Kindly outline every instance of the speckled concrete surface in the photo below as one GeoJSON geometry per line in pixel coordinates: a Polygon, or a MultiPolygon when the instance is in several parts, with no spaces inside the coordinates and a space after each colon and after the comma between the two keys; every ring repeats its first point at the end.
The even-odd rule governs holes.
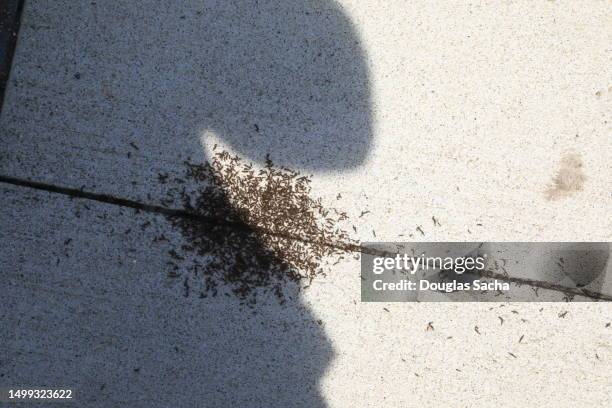
{"type": "MultiPolygon", "coordinates": [[[[611,213],[612,10],[607,2],[429,2],[289,1],[229,2],[181,0],[169,7],[157,1],[81,2],[26,1],[17,51],[1,118],[0,174],[171,206],[180,204],[169,193],[172,185],[157,182],[159,174],[182,175],[184,161],[204,162],[216,143],[260,165],[268,153],[275,162],[313,174],[314,196],[347,212],[357,240],[497,241],[611,241],[611,213]]],[[[607,304],[359,304],[359,261],[349,257],[284,308],[269,302],[248,318],[234,300],[184,297],[181,284],[164,275],[170,245],[180,245],[182,237],[155,216],[3,185],[1,219],[2,313],[0,385],[71,385],[80,390],[88,406],[128,405],[133,406],[390,406],[609,406],[612,393],[612,308],[607,304]],[[172,240],[160,248],[150,243],[161,230],[172,240]],[[155,232],[140,227],[149,220],[155,232]]]]}

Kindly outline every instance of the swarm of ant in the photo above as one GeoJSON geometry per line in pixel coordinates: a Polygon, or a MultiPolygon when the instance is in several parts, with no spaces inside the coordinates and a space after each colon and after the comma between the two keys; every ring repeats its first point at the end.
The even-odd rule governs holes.
{"type": "Polygon", "coordinates": [[[216,295],[219,282],[227,284],[237,296],[250,302],[256,302],[256,289],[273,292],[282,303],[284,296],[283,289],[288,282],[296,283],[298,288],[308,286],[315,277],[324,276],[323,264],[332,257],[339,258],[346,252],[337,243],[354,244],[345,231],[338,227],[338,223],[348,218],[344,212],[324,208],[320,199],[311,198],[311,178],[289,169],[275,166],[267,156],[264,168],[258,169],[225,151],[215,153],[210,162],[203,164],[186,163],[186,177],[194,182],[197,187],[194,193],[181,192],[183,208],[195,217],[170,217],[172,224],[179,227],[190,244],[182,248],[194,253],[191,269],[194,274],[204,278],[204,291],[200,296],[216,295]]]}

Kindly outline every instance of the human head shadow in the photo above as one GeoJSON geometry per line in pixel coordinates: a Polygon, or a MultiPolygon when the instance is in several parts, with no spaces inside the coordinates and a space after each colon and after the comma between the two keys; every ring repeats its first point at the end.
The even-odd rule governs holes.
{"type": "Polygon", "coordinates": [[[161,87],[164,91],[163,99],[171,106],[180,106],[179,120],[198,137],[207,132],[212,132],[238,154],[246,159],[262,163],[267,154],[277,165],[314,172],[345,171],[361,166],[367,158],[372,138],[372,125],[370,95],[366,57],[354,25],[338,3],[332,0],[293,0],[283,1],[259,0],[255,1],[206,1],[202,7],[185,12],[184,23],[180,30],[167,30],[163,41],[176,47],[167,55],[173,73],[162,75],[161,87]]]}
{"type": "MultiPolygon", "coordinates": [[[[145,114],[146,120],[176,124],[175,139],[165,140],[169,158],[179,150],[188,150],[192,159],[202,156],[204,138],[211,133],[245,160],[261,163],[269,156],[277,165],[308,172],[341,172],[356,168],[366,162],[372,138],[372,120],[367,61],[354,26],[339,4],[331,0],[196,1],[186,0],[178,3],[174,10],[166,10],[168,4],[152,1],[147,9],[135,4],[127,5],[134,14],[146,19],[160,14],[159,25],[131,33],[122,43],[137,50],[133,69],[142,76],[134,83],[121,85],[140,93],[143,82],[149,91],[148,97],[158,110],[145,114]]],[[[202,352],[183,359],[182,371],[190,375],[177,377],[162,387],[168,394],[209,395],[208,406],[323,407],[325,403],[319,392],[319,382],[333,356],[333,349],[322,325],[294,291],[282,305],[274,296],[263,300],[266,306],[256,307],[257,320],[251,319],[248,309],[241,316],[234,308],[235,300],[206,293],[193,301],[208,305],[228,305],[217,309],[221,315],[202,315],[201,319],[215,320],[219,327],[208,337],[197,329],[202,325],[183,320],[178,313],[175,320],[159,322],[159,333],[170,329],[184,333],[181,342],[205,338],[202,352]]],[[[171,358],[159,358],[150,368],[164,374],[174,370],[166,364],[171,358]]],[[[235,214],[228,199],[221,198],[219,204],[228,208],[225,214],[235,214]]],[[[195,237],[185,232],[186,241],[192,245],[195,237]]],[[[157,344],[157,340],[142,338],[143,344],[157,344]]],[[[118,27],[116,35],[124,33],[127,27],[118,27]]],[[[292,260],[275,259],[281,265],[292,260]]]]}
{"type": "MultiPolygon", "coordinates": [[[[95,185],[109,179],[93,173],[97,170],[115,175],[123,195],[162,205],[165,193],[185,187],[183,161],[207,161],[202,138],[212,133],[246,161],[263,163],[268,156],[276,165],[309,172],[344,172],[358,167],[367,160],[372,134],[370,92],[366,57],[354,26],[341,6],[333,0],[219,0],[162,2],[158,0],[122,0],[109,5],[104,2],[75,2],[69,9],[29,2],[40,27],[66,19],[76,40],[67,44],[61,55],[40,55],[40,70],[48,58],[67,70],[79,70],[57,84],[59,99],[69,100],[69,108],[55,116],[56,124],[75,129],[95,129],[106,154],[100,163],[86,163],[95,185]],[[164,173],[165,184],[154,177],[157,171],[164,173]]],[[[196,288],[208,266],[197,270],[180,263],[182,245],[196,245],[198,232],[205,239],[215,239],[214,227],[204,225],[193,234],[181,227],[171,231],[162,219],[156,225],[100,234],[100,242],[88,236],[86,227],[74,241],[74,252],[91,254],[69,265],[50,262],[44,279],[55,278],[85,292],[112,287],[102,299],[86,296],[67,296],[60,302],[41,295],[17,299],[22,315],[59,324],[49,324],[43,339],[29,333],[11,338],[10,348],[34,351],[8,372],[16,384],[70,386],[88,406],[172,406],[241,407],[325,407],[319,384],[335,351],[324,331],[325,321],[316,317],[292,284],[283,287],[285,303],[279,302],[274,290],[260,293],[255,307],[241,306],[241,299],[196,288]],[[147,237],[152,228],[161,228],[170,240],[129,243],[129,236],[147,237]],[[130,263],[132,243],[146,262],[130,263]],[[114,250],[107,252],[86,252],[90,243],[114,250]],[[87,264],[105,263],[99,273],[92,273],[87,264]]],[[[221,193],[215,207],[248,234],[250,226],[225,195],[221,193]]],[[[266,249],[265,244],[254,237],[246,251],[233,254],[235,260],[266,249]]],[[[115,229],[113,219],[91,221],[115,229]]],[[[290,265],[291,259],[270,259],[271,264],[290,265]]],[[[217,236],[232,236],[221,222],[217,236]]],[[[63,33],[63,27],[45,27],[63,33]]],[[[205,250],[195,258],[206,259],[205,250]]]]}
{"type": "MultiPolygon", "coordinates": [[[[199,49],[188,56],[191,65],[201,70],[194,75],[172,76],[172,87],[181,97],[187,89],[193,115],[186,115],[193,120],[189,127],[200,137],[210,132],[244,159],[260,163],[270,157],[277,165],[303,171],[323,172],[352,170],[365,162],[370,148],[372,133],[370,93],[366,58],[353,24],[338,3],[329,0],[283,1],[260,0],[253,2],[210,1],[199,13],[200,21],[190,28],[200,40],[199,49]]],[[[319,392],[319,382],[333,356],[333,349],[322,328],[301,301],[299,294],[294,292],[285,299],[289,304],[280,304],[274,295],[264,308],[265,319],[272,323],[287,311],[294,311],[287,319],[295,321],[283,334],[274,338],[274,347],[261,349],[258,345],[269,335],[252,330],[250,338],[228,339],[224,346],[210,352],[227,353],[225,346],[231,345],[230,349],[246,349],[252,356],[243,360],[246,364],[225,369],[231,371],[240,370],[246,377],[261,378],[240,391],[236,396],[250,393],[267,406],[326,406],[319,392]]],[[[241,220],[225,197],[226,214],[231,218],[241,220]]],[[[272,267],[292,261],[277,258],[270,261],[272,267]]],[[[178,32],[172,43],[185,43],[178,32]]],[[[249,245],[249,255],[262,251],[249,245]]]]}

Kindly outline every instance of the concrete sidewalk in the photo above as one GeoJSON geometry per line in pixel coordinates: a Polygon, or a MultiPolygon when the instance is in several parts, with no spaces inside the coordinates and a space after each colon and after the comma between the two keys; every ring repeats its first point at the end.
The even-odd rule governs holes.
{"type": "Polygon", "coordinates": [[[183,195],[199,190],[198,182],[185,176],[186,166],[207,163],[217,151],[226,150],[261,169],[272,162],[312,175],[312,196],[348,215],[339,225],[358,241],[612,241],[612,145],[610,141],[612,102],[612,11],[606,2],[515,2],[467,4],[460,2],[261,1],[178,1],[171,5],[150,0],[112,2],[26,1],[16,53],[0,119],[0,176],[47,185],[46,191],[1,182],[0,275],[3,295],[0,367],[0,386],[74,387],[82,405],[305,407],[517,406],[609,406],[612,387],[611,307],[607,304],[523,303],[362,304],[359,300],[359,260],[349,253],[302,293],[289,286],[286,304],[265,296],[251,309],[232,296],[205,296],[205,283],[176,259],[192,242],[162,214],[146,208],[183,209],[183,195]],[[59,187],[109,198],[101,201],[56,192],[59,187]],[[120,201],[143,204],[142,209],[121,205],[120,201]],[[576,185],[558,177],[569,172],[576,185]]]}

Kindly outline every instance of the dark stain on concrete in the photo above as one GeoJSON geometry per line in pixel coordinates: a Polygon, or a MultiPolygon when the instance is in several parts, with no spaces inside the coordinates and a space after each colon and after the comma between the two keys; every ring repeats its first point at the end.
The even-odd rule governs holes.
{"type": "Polygon", "coordinates": [[[551,183],[545,192],[547,200],[556,200],[565,198],[583,189],[583,186],[586,180],[586,176],[583,171],[584,165],[581,157],[579,154],[572,152],[563,156],[560,162],[560,166],[551,183]]]}

